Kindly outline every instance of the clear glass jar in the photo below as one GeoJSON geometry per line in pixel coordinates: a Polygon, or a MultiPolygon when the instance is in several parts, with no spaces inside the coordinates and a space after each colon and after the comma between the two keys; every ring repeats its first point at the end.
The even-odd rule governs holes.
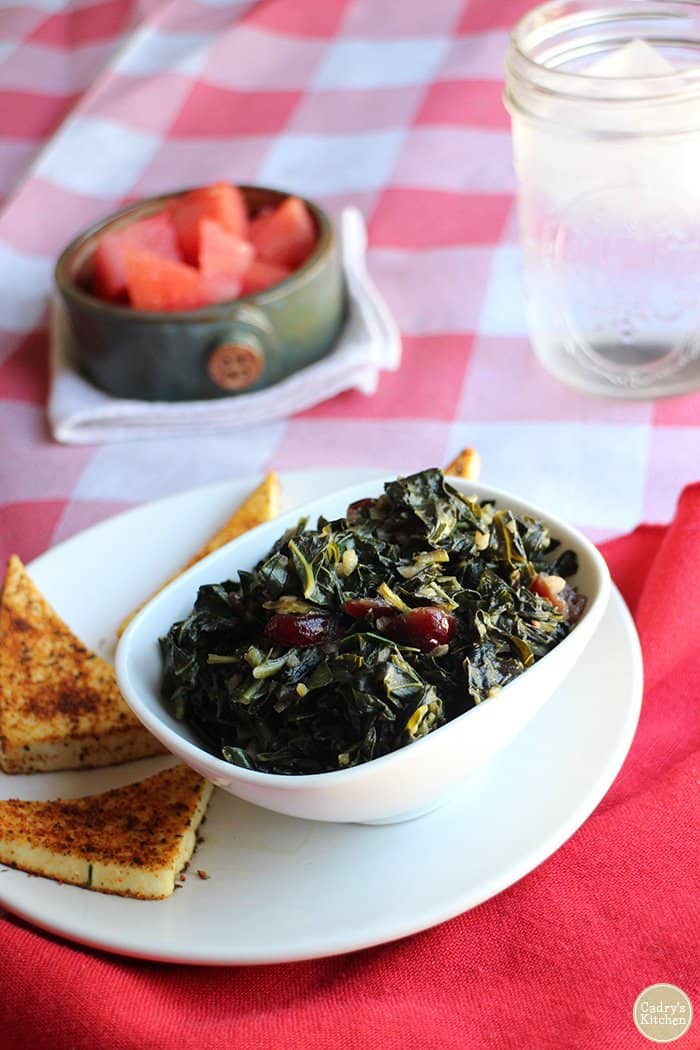
{"type": "Polygon", "coordinates": [[[598,0],[556,0],[533,10],[514,28],[508,57],[505,101],[511,115],[530,336],[536,354],[546,368],[563,381],[593,394],[632,398],[658,397],[700,387],[700,3],[665,0],[622,0],[613,4],[598,0]]]}

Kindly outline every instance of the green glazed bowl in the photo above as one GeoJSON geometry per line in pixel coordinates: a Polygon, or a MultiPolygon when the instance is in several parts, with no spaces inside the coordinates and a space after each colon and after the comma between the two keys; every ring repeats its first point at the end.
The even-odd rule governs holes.
{"type": "MultiPolygon", "coordinates": [[[[90,293],[93,251],[100,236],[160,210],[169,200],[185,191],[149,199],[123,209],[81,235],[64,250],[55,267],[55,281],[67,313],[75,357],[81,370],[96,386],[119,398],[171,401],[219,398],[264,389],[323,357],[331,349],[340,332],[346,313],[346,290],[339,249],[329,218],[316,204],[304,201],[318,228],[318,244],[307,261],[284,280],[261,292],[187,312],[148,312],[100,300],[90,293]]],[[[285,193],[262,187],[240,186],[252,215],[285,199],[285,193]]]]}

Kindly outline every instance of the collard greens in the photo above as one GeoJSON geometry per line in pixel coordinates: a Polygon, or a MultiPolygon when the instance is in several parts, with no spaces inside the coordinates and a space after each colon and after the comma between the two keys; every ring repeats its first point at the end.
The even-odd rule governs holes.
{"type": "Polygon", "coordinates": [[[435,468],[387,484],[383,496],[351,505],[346,517],[331,522],[321,518],[313,530],[304,521],[281,537],[267,556],[239,579],[200,587],[193,612],[161,639],[163,659],[162,695],[180,720],[184,719],[213,752],[234,764],[269,772],[299,775],[341,769],[381,756],[416,740],[478,704],[495,697],[499,690],[567,636],[584,600],[563,581],[578,570],[574,552],[556,553],[559,546],[542,522],[460,495],[435,468]],[[538,583],[557,580],[556,595],[538,583]]]}

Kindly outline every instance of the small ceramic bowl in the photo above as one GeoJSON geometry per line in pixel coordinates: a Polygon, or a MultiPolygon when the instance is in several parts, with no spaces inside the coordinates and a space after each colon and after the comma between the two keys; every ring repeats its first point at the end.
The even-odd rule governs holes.
{"type": "MultiPolygon", "coordinates": [[[[249,569],[264,556],[281,533],[307,514],[313,527],[319,513],[332,520],[344,514],[349,502],[383,492],[382,481],[360,484],[301,507],[259,527],[204,559],[170,584],[137,615],[123,636],[116,653],[117,678],[124,697],[143,724],[177,757],[228,792],[266,808],[300,818],[339,822],[388,823],[408,819],[432,810],[449,796],[454,788],[477,771],[516,736],[565,680],[596,631],[608,602],[611,584],[607,567],[599,552],[582,534],[551,515],[510,494],[481,485],[449,479],[464,494],[496,500],[497,505],[532,515],[549,525],[554,535],[579,555],[579,570],[573,582],[588,599],[582,618],[562,642],[493,697],[403,749],[346,770],[297,776],[264,773],[234,766],[206,751],[187,725],[176,720],[159,697],[162,666],[158,641],[173,623],[188,616],[200,585],[236,577],[238,570],[249,569]]],[[[566,693],[561,691],[556,702],[566,703],[566,693]]]]}
{"type": "MultiPolygon", "coordinates": [[[[166,313],[134,310],[128,306],[104,302],[90,293],[92,256],[99,237],[162,209],[167,201],[188,191],[144,200],[114,214],[74,240],[61,255],[55,268],[55,281],[67,312],[77,363],[91,381],[115,397],[167,401],[208,399],[264,389],[324,356],[335,343],[345,318],[346,296],[340,253],[329,217],[315,203],[304,201],[319,230],[317,245],[310,257],[286,279],[259,293],[189,311],[166,313]]],[[[265,207],[280,203],[288,194],[262,187],[240,186],[253,216],[265,207]]]]}

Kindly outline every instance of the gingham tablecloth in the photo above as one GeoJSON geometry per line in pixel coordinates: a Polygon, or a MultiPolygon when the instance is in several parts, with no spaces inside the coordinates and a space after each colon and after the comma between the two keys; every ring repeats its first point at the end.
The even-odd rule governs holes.
{"type": "Polygon", "coordinates": [[[25,560],[123,507],[187,487],[273,468],[380,466],[403,473],[445,461],[461,446],[472,445],[483,454],[485,481],[524,493],[600,538],[631,529],[638,521],[668,521],[683,483],[698,479],[700,459],[700,393],[664,402],[619,403],[579,396],[548,377],[535,360],[526,340],[508,119],[501,101],[503,64],[509,28],[528,5],[518,0],[272,0],[256,3],[227,0],[75,0],[0,0],[0,357],[0,558],[15,549],[25,560]],[[344,393],[296,417],[217,437],[190,436],[177,442],[157,440],[87,447],[62,447],[50,440],[45,419],[47,380],[46,300],[55,256],[70,237],[129,198],[222,178],[269,184],[315,197],[336,215],[347,202],[357,205],[367,217],[370,239],[369,266],[403,331],[404,357],[400,373],[384,375],[375,397],[344,393]]]}

